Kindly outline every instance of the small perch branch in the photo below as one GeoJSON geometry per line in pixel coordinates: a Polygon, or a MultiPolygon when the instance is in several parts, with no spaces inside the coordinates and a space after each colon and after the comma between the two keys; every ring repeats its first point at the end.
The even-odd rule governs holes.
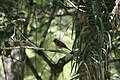
{"type": "Polygon", "coordinates": [[[62,50],[57,50],[59,49],[56,50],[44,48],[35,47],[27,46],[17,46],[15,47],[8,47],[0,48],[0,50],[6,50],[19,49],[21,48],[28,49],[38,50],[45,51],[57,52],[66,54],[68,53],[62,50]]]}

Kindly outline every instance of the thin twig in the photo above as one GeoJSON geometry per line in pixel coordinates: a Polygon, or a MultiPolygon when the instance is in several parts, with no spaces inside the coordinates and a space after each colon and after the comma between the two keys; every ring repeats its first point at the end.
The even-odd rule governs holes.
{"type": "Polygon", "coordinates": [[[83,10],[78,7],[72,2],[69,0],[67,1],[76,9],[82,12],[87,12],[83,10]]]}
{"type": "Polygon", "coordinates": [[[15,27],[20,33],[20,34],[30,45],[34,46],[36,45],[32,43],[29,39],[25,37],[23,33],[16,27],[15,27]]]}

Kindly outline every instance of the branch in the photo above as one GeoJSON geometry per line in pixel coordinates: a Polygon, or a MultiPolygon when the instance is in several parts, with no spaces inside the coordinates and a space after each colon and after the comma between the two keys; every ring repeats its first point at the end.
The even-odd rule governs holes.
{"type": "MultiPolygon", "coordinates": [[[[53,9],[50,15],[50,17],[47,24],[46,25],[45,31],[43,33],[41,41],[39,46],[40,48],[44,46],[43,45],[45,41],[46,37],[48,33],[48,29],[50,28],[52,20],[53,20],[55,11],[56,10],[56,6],[53,2],[53,9]]],[[[49,59],[45,53],[41,50],[36,50],[36,53],[43,58],[44,62],[45,61],[51,68],[53,64],[51,61],[50,59],[49,61],[49,59]]]]}
{"type": "Polygon", "coordinates": [[[67,55],[62,58],[60,58],[58,62],[56,63],[58,64],[53,64],[53,66],[51,68],[51,73],[50,80],[57,80],[60,74],[63,70],[64,66],[71,60],[72,60],[72,55],[71,54],[75,53],[73,51],[69,53],[69,56],[67,55]]]}
{"type": "Polygon", "coordinates": [[[26,59],[27,57],[26,62],[27,66],[30,67],[37,80],[42,80],[42,79],[38,74],[38,73],[32,64],[30,60],[26,54],[26,59]]]}
{"type": "Polygon", "coordinates": [[[62,50],[57,49],[57,50],[50,49],[44,48],[35,47],[27,46],[17,46],[15,47],[8,47],[0,48],[0,50],[7,50],[18,49],[22,48],[27,49],[39,50],[44,51],[57,52],[61,53],[68,54],[68,53],[62,50]]]}
{"type": "MultiPolygon", "coordinates": [[[[58,66],[59,64],[62,69],[72,58],[72,55],[70,54],[68,55],[67,55],[62,58],[61,57],[57,63],[58,66]]],[[[73,53],[72,51],[71,53],[73,53]]]]}
{"type": "Polygon", "coordinates": [[[67,1],[76,9],[82,12],[87,12],[83,10],[78,7],[72,2],[69,0],[67,1]]]}
{"type": "Polygon", "coordinates": [[[50,28],[52,20],[54,19],[54,15],[56,7],[56,5],[54,3],[52,7],[53,7],[53,9],[51,13],[48,21],[46,25],[46,27],[43,33],[41,41],[39,47],[43,47],[43,45],[45,41],[45,39],[48,33],[48,29],[50,28]]]}
{"type": "Polygon", "coordinates": [[[70,54],[74,54],[74,51],[71,51],[70,53],[62,58],[61,57],[57,63],[57,65],[61,65],[61,67],[65,67],[63,66],[65,65],[74,57],[70,54]]]}
{"type": "Polygon", "coordinates": [[[14,47],[10,47],[0,48],[0,50],[5,50],[18,49],[22,48],[27,49],[34,49],[36,53],[37,54],[43,58],[47,64],[51,67],[53,66],[53,63],[51,62],[50,61],[46,54],[42,51],[46,51],[57,52],[61,53],[68,54],[68,53],[62,50],[55,50],[43,48],[34,47],[26,46],[18,46],[14,47]]]}
{"type": "Polygon", "coordinates": [[[46,24],[46,28],[44,32],[43,33],[40,45],[38,46],[43,47],[44,42],[48,32],[48,30],[50,27],[51,23],[53,19],[53,12],[52,12],[49,19],[48,23],[46,24]]]}
{"type": "Polygon", "coordinates": [[[36,53],[41,57],[42,57],[42,59],[50,66],[48,67],[52,67],[53,64],[49,59],[46,54],[47,53],[45,53],[41,50],[35,50],[36,53]]]}

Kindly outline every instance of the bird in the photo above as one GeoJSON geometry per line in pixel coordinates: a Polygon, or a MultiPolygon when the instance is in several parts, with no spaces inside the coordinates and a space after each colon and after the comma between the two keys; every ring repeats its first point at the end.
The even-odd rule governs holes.
{"type": "Polygon", "coordinates": [[[58,46],[60,48],[65,48],[71,51],[64,43],[59,40],[55,38],[53,41],[57,47],[58,46]]]}

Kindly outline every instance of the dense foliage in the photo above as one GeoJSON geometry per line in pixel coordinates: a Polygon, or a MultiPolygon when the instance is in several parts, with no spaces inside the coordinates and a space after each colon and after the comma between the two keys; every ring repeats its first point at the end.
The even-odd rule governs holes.
{"type": "Polygon", "coordinates": [[[116,4],[114,0],[108,1],[110,0],[0,0],[0,51],[1,65],[0,63],[1,69],[0,78],[3,80],[3,78],[6,80],[24,80],[22,79],[29,80],[34,80],[35,78],[38,80],[77,80],[77,79],[82,80],[101,80],[120,79],[119,75],[120,69],[119,70],[120,64],[119,66],[120,60],[120,46],[119,48],[120,42],[120,30],[119,17],[120,13],[119,12],[119,7],[117,13],[117,9],[113,15],[113,10],[119,1],[120,0],[116,0],[116,4]],[[58,49],[53,42],[55,38],[59,39],[67,45],[71,50],[71,51],[64,49],[58,49]]]}

